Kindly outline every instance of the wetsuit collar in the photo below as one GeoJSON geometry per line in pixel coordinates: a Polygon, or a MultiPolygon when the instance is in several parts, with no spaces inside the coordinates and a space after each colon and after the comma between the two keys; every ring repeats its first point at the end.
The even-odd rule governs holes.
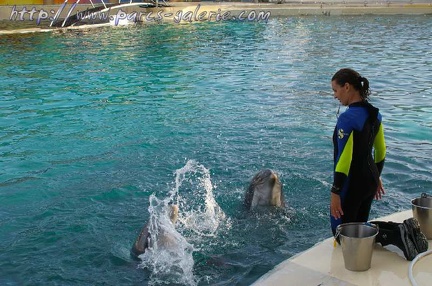
{"type": "Polygon", "coordinates": [[[356,107],[367,106],[369,103],[367,101],[363,100],[364,101],[355,102],[350,104],[348,107],[356,107]]]}

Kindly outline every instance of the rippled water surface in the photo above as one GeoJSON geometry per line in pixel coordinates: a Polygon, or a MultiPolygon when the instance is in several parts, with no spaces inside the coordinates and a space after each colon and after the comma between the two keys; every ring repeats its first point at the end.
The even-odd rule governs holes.
{"type": "Polygon", "coordinates": [[[268,23],[245,23],[229,22],[182,25],[163,24],[123,29],[101,29],[53,34],[0,36],[0,285],[155,285],[164,284],[203,285],[249,285],[280,262],[330,236],[328,217],[329,188],[332,178],[332,136],[338,104],[332,97],[330,78],[340,67],[356,68],[370,80],[373,92],[371,100],[383,114],[388,153],[383,176],[387,194],[382,201],[374,203],[371,216],[375,217],[410,208],[410,200],[423,192],[432,193],[431,165],[432,149],[432,41],[432,18],[428,16],[390,16],[328,17],[271,18],[268,23]],[[250,179],[261,168],[272,168],[280,174],[289,208],[285,211],[247,213],[242,208],[243,195],[250,179]],[[138,261],[130,257],[129,250],[142,226],[149,220],[177,240],[175,252],[155,250],[138,261]],[[173,201],[180,204],[179,219],[174,228],[166,219],[166,206],[173,201]]]}

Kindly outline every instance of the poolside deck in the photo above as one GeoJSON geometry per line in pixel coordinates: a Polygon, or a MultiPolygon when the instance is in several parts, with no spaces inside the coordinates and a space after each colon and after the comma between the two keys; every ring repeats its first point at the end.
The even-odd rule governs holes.
{"type": "MultiPolygon", "coordinates": [[[[281,263],[254,283],[253,286],[257,286],[300,285],[359,285],[366,286],[371,285],[380,286],[386,286],[411,285],[408,273],[409,267],[411,262],[406,260],[400,250],[396,248],[386,249],[377,244],[375,246],[370,269],[363,272],[355,272],[345,269],[341,245],[334,247],[334,238],[329,238],[309,249],[281,263]]],[[[413,276],[418,285],[429,285],[432,280],[432,271],[430,267],[432,264],[432,254],[421,259],[414,265],[413,276]]],[[[378,220],[401,222],[407,218],[412,217],[412,210],[397,213],[377,219],[378,220]]],[[[429,239],[429,250],[432,242],[429,239]]]]}

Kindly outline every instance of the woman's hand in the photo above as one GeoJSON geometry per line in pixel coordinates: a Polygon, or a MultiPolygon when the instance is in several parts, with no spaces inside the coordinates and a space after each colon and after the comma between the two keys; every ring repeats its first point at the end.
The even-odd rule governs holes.
{"type": "Polygon", "coordinates": [[[344,215],[341,205],[341,202],[340,195],[334,194],[336,193],[331,193],[331,201],[330,205],[331,215],[336,219],[340,219],[342,215],[344,215]]]}
{"type": "Polygon", "coordinates": [[[384,190],[381,178],[379,178],[379,183],[376,191],[375,198],[376,200],[380,200],[385,193],[385,190],[384,190]]]}

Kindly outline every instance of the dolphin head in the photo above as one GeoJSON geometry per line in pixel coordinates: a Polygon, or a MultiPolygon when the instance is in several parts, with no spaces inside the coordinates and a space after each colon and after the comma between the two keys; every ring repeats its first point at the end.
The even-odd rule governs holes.
{"type": "Polygon", "coordinates": [[[271,169],[265,169],[258,172],[253,178],[246,193],[244,204],[249,210],[257,206],[269,206],[284,207],[285,203],[282,190],[282,184],[279,179],[278,175],[271,169]]]}

